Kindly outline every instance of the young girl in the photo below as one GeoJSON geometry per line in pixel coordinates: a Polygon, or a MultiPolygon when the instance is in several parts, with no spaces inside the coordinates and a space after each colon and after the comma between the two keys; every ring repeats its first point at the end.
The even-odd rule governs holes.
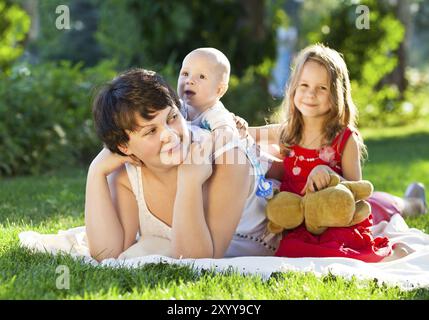
{"type": "MultiPolygon", "coordinates": [[[[269,142],[274,137],[279,137],[281,152],[284,158],[282,163],[274,163],[267,176],[281,181],[280,191],[294,192],[301,195],[323,189],[329,184],[331,174],[337,174],[341,179],[354,181],[362,179],[361,161],[367,151],[362,138],[356,127],[357,110],[352,100],[350,83],[346,64],[338,52],[322,45],[313,45],[301,51],[297,58],[284,101],[287,119],[281,127],[275,126],[268,127],[268,136],[269,142]]],[[[330,228],[318,237],[307,231],[303,225],[289,232],[284,236],[276,253],[277,256],[298,257],[308,256],[317,257],[348,257],[370,262],[377,262],[390,255],[391,249],[387,238],[373,238],[369,229],[374,221],[388,220],[392,214],[401,212],[404,208],[398,198],[384,193],[375,193],[369,201],[372,206],[372,215],[360,224],[350,227],[330,228]]],[[[253,131],[256,141],[260,141],[261,131],[253,131]]]]}

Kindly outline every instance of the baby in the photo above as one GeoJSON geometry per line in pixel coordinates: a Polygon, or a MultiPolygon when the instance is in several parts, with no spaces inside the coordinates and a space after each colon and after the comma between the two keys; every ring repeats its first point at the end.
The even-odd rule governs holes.
{"type": "Polygon", "coordinates": [[[214,132],[217,136],[215,149],[217,150],[229,143],[240,143],[245,146],[247,156],[253,164],[259,177],[256,194],[262,197],[268,197],[272,195],[273,191],[272,187],[273,183],[265,180],[264,175],[270,165],[271,160],[266,154],[263,158],[251,136],[241,137],[237,128],[236,119],[233,114],[226,109],[220,100],[227,90],[230,76],[230,64],[226,56],[220,51],[214,48],[199,48],[192,51],[184,58],[178,81],[178,94],[181,101],[181,111],[185,119],[191,122],[191,125],[197,126],[214,132]]]}
{"type": "Polygon", "coordinates": [[[234,116],[224,106],[220,100],[227,90],[230,76],[230,64],[226,56],[220,51],[214,48],[198,48],[191,52],[184,58],[180,72],[178,82],[178,95],[182,102],[181,111],[185,119],[191,122],[191,124],[212,131],[221,129],[223,133],[228,132],[230,133],[225,135],[231,137],[231,134],[238,138],[238,133],[234,116]]]}

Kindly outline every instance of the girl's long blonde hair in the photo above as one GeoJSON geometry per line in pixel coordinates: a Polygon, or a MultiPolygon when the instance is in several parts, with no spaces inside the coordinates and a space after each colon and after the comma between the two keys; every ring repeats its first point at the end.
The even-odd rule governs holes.
{"type": "Polygon", "coordinates": [[[352,99],[351,92],[351,86],[347,67],[344,60],[338,52],[321,44],[316,44],[303,49],[296,58],[289,82],[286,88],[286,92],[285,97],[282,103],[282,107],[286,114],[286,118],[281,128],[280,139],[280,145],[286,153],[291,145],[300,144],[302,137],[304,124],[302,115],[296,107],[294,103],[294,97],[304,65],[307,61],[314,61],[324,66],[328,73],[330,84],[330,98],[331,108],[323,125],[325,129],[323,137],[324,145],[330,145],[337,135],[348,126],[357,133],[361,159],[366,153],[366,149],[361,136],[357,128],[357,109],[352,99]]]}

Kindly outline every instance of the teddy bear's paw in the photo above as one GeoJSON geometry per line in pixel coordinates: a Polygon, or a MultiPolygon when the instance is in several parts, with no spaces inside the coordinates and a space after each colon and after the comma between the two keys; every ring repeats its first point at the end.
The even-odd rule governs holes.
{"type": "Polygon", "coordinates": [[[277,234],[283,232],[284,228],[270,221],[269,221],[267,225],[267,228],[270,233],[274,233],[277,234]]]}
{"type": "Polygon", "coordinates": [[[266,209],[266,215],[269,221],[285,229],[292,229],[297,227],[302,223],[304,219],[304,215],[301,206],[301,197],[292,193],[286,192],[281,192],[272,199],[267,202],[266,209]]]}
{"type": "Polygon", "coordinates": [[[371,212],[371,208],[369,203],[363,200],[356,202],[356,209],[352,220],[350,224],[350,226],[355,225],[362,222],[363,221],[369,216],[371,212]]]}
{"type": "Polygon", "coordinates": [[[306,227],[307,231],[308,231],[314,235],[319,235],[323,233],[323,232],[327,230],[327,227],[316,226],[306,223],[306,227]]]}
{"type": "Polygon", "coordinates": [[[350,189],[353,194],[356,201],[361,200],[363,200],[369,198],[373,192],[374,188],[371,182],[366,180],[362,180],[358,181],[346,181],[340,182],[345,186],[350,189]]]}
{"type": "Polygon", "coordinates": [[[334,174],[330,174],[330,182],[328,186],[329,187],[333,187],[339,184],[340,183],[340,179],[338,175],[334,174]]]}

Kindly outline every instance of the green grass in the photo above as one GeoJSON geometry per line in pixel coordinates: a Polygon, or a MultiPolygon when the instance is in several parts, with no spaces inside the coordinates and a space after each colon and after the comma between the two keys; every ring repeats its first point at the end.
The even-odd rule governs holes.
{"type": "MultiPolygon", "coordinates": [[[[138,269],[116,269],[97,267],[77,261],[66,255],[53,256],[40,253],[33,253],[18,246],[18,235],[20,231],[33,230],[43,233],[55,233],[59,231],[84,224],[85,168],[62,170],[41,176],[4,179],[0,181],[0,299],[271,299],[429,299],[429,290],[421,289],[407,292],[372,281],[347,280],[331,275],[319,278],[311,274],[287,272],[274,274],[266,281],[257,276],[243,276],[231,271],[222,274],[206,271],[200,273],[188,267],[163,264],[150,264],[138,269]],[[56,267],[66,265],[70,271],[70,288],[61,290],[56,287],[57,278],[56,267]]],[[[422,181],[429,187],[429,129],[421,125],[412,127],[381,130],[364,130],[370,156],[364,167],[364,177],[372,181],[377,189],[401,196],[410,181],[422,181]]],[[[409,225],[429,232],[429,214],[415,219],[406,219],[409,225]]]]}

